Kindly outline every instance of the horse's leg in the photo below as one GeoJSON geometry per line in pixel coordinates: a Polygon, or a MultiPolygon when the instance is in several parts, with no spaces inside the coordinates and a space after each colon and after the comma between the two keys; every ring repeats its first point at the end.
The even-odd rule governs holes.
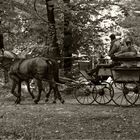
{"type": "Polygon", "coordinates": [[[17,94],[15,92],[16,85],[16,81],[14,80],[12,80],[12,87],[11,92],[16,98],[17,96],[17,94]]]}
{"type": "Polygon", "coordinates": [[[52,87],[54,91],[54,99],[53,103],[57,103],[56,102],[57,97],[61,102],[63,105],[64,101],[62,98],[58,89],[58,87],[55,81],[51,81],[50,84],[52,87]]]}
{"type": "Polygon", "coordinates": [[[9,79],[8,78],[8,71],[6,70],[4,70],[4,80],[5,84],[8,83],[9,79]]]}
{"type": "Polygon", "coordinates": [[[12,81],[12,86],[11,93],[16,97],[17,97],[16,101],[15,102],[16,104],[20,103],[21,89],[21,83],[19,79],[15,76],[13,75],[9,75],[12,81]],[[18,82],[18,95],[15,91],[15,89],[17,85],[18,82]]]}
{"type": "Polygon", "coordinates": [[[49,91],[46,95],[45,103],[46,102],[48,102],[50,94],[52,90],[52,88],[51,84],[49,84],[50,88],[49,87],[49,91]]]}
{"type": "Polygon", "coordinates": [[[42,85],[42,81],[41,80],[37,80],[37,84],[39,92],[38,93],[37,99],[36,99],[33,101],[37,104],[39,101],[41,96],[42,88],[43,90],[42,85]]]}
{"type": "Polygon", "coordinates": [[[54,90],[54,98],[53,103],[56,103],[57,96],[55,88],[56,84],[54,80],[50,81],[49,82],[50,88],[50,92],[45,96],[49,97],[52,89],[54,90]]]}
{"type": "Polygon", "coordinates": [[[57,98],[57,93],[55,89],[56,88],[53,88],[54,92],[54,98],[53,102],[55,105],[57,98]]]}
{"type": "Polygon", "coordinates": [[[30,89],[30,85],[29,81],[26,81],[28,91],[30,94],[33,100],[35,97],[33,93],[32,93],[30,89]]]}
{"type": "Polygon", "coordinates": [[[20,104],[21,98],[21,81],[19,81],[18,84],[18,93],[16,103],[19,104],[20,104]]]}
{"type": "Polygon", "coordinates": [[[61,96],[61,95],[58,89],[58,85],[56,83],[55,89],[55,93],[57,97],[60,101],[63,105],[64,103],[65,102],[61,96]]]}
{"type": "Polygon", "coordinates": [[[17,83],[13,78],[12,81],[12,87],[11,92],[16,98],[17,96],[16,102],[15,100],[16,105],[18,101],[18,96],[15,91],[16,85],[17,87],[17,83]]]}

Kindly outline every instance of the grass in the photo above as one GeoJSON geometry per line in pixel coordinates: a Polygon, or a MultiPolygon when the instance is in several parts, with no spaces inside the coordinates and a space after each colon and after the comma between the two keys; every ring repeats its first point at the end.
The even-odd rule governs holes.
{"type": "Polygon", "coordinates": [[[21,105],[15,105],[14,102],[15,98],[9,93],[9,89],[3,88],[5,89],[1,89],[0,100],[0,139],[3,140],[46,140],[50,139],[54,140],[55,139],[69,140],[80,139],[78,140],[85,139],[119,139],[117,140],[124,139],[140,139],[140,114],[139,107],[133,107],[125,108],[113,106],[85,105],[81,105],[77,103],[75,99],[68,97],[70,96],[65,96],[66,102],[63,106],[59,101],[57,104],[52,104],[51,102],[47,103],[44,102],[43,95],[38,105],[34,104],[30,96],[26,93],[24,93],[22,98],[21,105]]]}

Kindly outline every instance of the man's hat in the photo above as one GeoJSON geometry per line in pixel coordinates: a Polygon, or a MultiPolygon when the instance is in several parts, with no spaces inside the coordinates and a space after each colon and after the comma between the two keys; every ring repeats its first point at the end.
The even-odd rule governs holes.
{"type": "Polygon", "coordinates": [[[115,39],[116,38],[115,34],[111,34],[109,37],[112,39],[115,39]]]}

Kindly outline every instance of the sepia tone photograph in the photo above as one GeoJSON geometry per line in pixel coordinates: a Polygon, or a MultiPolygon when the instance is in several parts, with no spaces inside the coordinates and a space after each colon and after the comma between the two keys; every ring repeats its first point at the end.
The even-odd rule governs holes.
{"type": "Polygon", "coordinates": [[[140,0],[0,0],[0,140],[92,140],[140,140],[140,59],[140,0]]]}

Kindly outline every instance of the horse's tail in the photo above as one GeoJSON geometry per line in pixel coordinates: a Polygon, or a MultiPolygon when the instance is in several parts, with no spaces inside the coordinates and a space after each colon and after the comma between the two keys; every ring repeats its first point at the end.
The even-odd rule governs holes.
{"type": "Polygon", "coordinates": [[[57,62],[55,61],[53,61],[54,65],[53,63],[54,73],[54,78],[56,82],[61,84],[65,84],[65,82],[61,80],[60,81],[59,74],[59,66],[57,62]]]}
{"type": "MultiPolygon", "coordinates": [[[[55,60],[49,59],[51,67],[52,73],[54,77],[54,79],[57,83],[64,84],[65,82],[60,80],[59,75],[59,66],[57,62],[55,60]]],[[[45,61],[48,62],[48,60],[45,61]]]]}

